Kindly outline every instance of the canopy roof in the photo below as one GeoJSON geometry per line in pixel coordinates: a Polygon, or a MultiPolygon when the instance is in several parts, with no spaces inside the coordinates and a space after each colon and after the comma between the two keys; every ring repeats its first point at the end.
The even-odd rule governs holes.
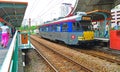
{"type": "Polygon", "coordinates": [[[95,21],[104,20],[106,18],[107,19],[111,19],[111,12],[104,10],[95,10],[93,11],[87,12],[87,15],[91,15],[92,16],[92,20],[95,21]]]}
{"type": "Polygon", "coordinates": [[[23,20],[23,19],[25,12],[26,9],[28,4],[27,2],[15,1],[2,1],[0,0],[0,19],[1,17],[4,21],[5,22],[12,26],[16,27],[20,27],[23,20]]]}

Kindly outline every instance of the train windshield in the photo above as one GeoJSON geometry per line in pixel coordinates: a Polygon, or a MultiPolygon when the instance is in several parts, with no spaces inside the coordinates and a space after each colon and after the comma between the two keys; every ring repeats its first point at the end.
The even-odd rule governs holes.
{"type": "Polygon", "coordinates": [[[80,22],[79,22],[83,31],[88,31],[92,30],[92,26],[91,21],[82,21],[80,22]]]}
{"type": "Polygon", "coordinates": [[[81,21],[73,23],[72,28],[73,31],[88,31],[92,30],[92,26],[91,21],[81,21]]]}

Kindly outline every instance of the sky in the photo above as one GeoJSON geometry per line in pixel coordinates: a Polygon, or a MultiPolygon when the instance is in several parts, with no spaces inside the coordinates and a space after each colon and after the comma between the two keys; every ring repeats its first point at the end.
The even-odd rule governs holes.
{"type": "Polygon", "coordinates": [[[59,16],[60,12],[60,7],[62,3],[71,3],[73,7],[74,5],[76,0],[20,0],[23,1],[27,1],[28,3],[28,5],[25,13],[24,20],[23,24],[28,24],[28,21],[30,17],[32,22],[31,24],[37,24],[35,23],[39,24],[38,23],[53,19],[53,18],[57,18],[59,16]]]}

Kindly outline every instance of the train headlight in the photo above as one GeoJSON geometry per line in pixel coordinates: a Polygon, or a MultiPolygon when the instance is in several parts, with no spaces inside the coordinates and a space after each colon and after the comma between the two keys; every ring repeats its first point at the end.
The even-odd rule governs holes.
{"type": "Polygon", "coordinates": [[[72,40],[76,38],[76,36],[75,35],[71,35],[71,38],[72,40]]]}

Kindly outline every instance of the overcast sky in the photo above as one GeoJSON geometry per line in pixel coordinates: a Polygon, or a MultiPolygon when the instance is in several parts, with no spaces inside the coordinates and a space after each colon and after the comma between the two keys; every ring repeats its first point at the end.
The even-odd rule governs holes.
{"type": "Polygon", "coordinates": [[[41,20],[45,21],[55,17],[58,17],[60,12],[59,13],[60,8],[59,10],[61,3],[71,3],[73,7],[74,5],[76,0],[21,0],[24,1],[28,1],[28,6],[26,10],[26,12],[24,18],[24,19],[28,20],[30,18],[33,20],[31,21],[41,20]]]}

